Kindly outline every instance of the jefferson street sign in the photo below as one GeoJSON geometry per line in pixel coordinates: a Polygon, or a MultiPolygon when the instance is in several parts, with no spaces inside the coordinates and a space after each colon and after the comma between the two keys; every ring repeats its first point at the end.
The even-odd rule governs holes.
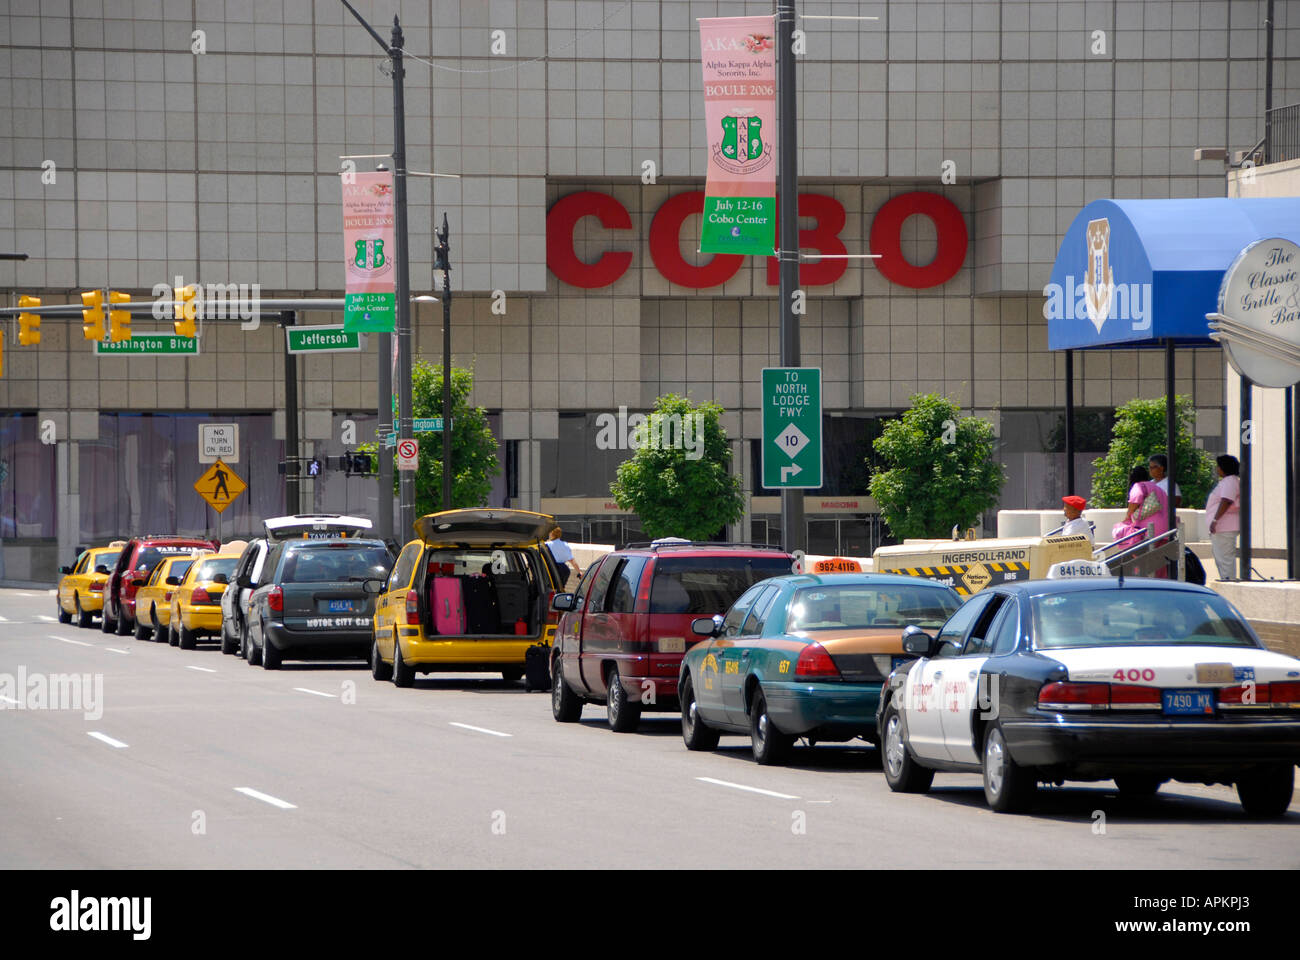
{"type": "Polygon", "coordinates": [[[199,339],[170,334],[135,334],[129,339],[114,342],[94,341],[94,352],[96,356],[115,355],[182,355],[195,356],[199,354],[199,339]]]}
{"type": "Polygon", "coordinates": [[[767,489],[806,488],[816,489],[823,486],[821,368],[763,368],[762,373],[762,486],[767,489]]]}
{"type": "Polygon", "coordinates": [[[364,345],[363,335],[357,331],[349,331],[340,326],[287,326],[285,330],[287,341],[287,348],[290,353],[315,353],[360,351],[364,345]]]}

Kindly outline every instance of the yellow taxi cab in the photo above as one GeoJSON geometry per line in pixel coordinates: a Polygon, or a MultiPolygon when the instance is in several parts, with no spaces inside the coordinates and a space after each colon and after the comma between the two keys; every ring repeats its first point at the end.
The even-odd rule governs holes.
{"type": "Polygon", "coordinates": [[[196,559],[199,549],[192,553],[166,557],[157,564],[145,583],[138,588],[136,595],[136,618],[134,634],[137,639],[152,639],[163,643],[167,638],[173,592],[196,559]]]}
{"type": "Polygon", "coordinates": [[[414,524],[418,538],[405,545],[376,604],[370,662],[375,680],[392,679],[397,686],[411,686],[417,672],[500,672],[507,683],[517,682],[524,674],[528,648],[552,643],[558,617],[551,609],[551,597],[561,587],[544,541],[556,522],[552,516],[518,510],[485,508],[453,510],[427,515],[414,524]]]}
{"type": "Polygon", "coordinates": [[[170,644],[185,649],[193,649],[199,636],[219,635],[222,628],[222,615],[221,600],[247,543],[242,540],[223,545],[219,552],[199,557],[190,567],[184,577],[171,594],[171,606],[168,621],[168,639],[170,644]]]}
{"type": "Polygon", "coordinates": [[[70,623],[75,616],[80,627],[87,628],[91,627],[95,615],[102,610],[104,587],[126,541],[115,541],[104,547],[85,549],[72,566],[60,567],[61,576],[56,593],[58,621],[65,624],[70,623]]]}

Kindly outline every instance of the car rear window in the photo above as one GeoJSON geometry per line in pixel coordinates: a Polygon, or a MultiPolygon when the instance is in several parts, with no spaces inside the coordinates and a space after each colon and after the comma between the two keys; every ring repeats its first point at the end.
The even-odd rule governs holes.
{"type": "Polygon", "coordinates": [[[135,562],[135,569],[146,568],[152,571],[162,559],[169,557],[189,555],[200,547],[194,546],[155,546],[145,548],[140,551],[135,562]]]}
{"type": "Polygon", "coordinates": [[[789,606],[786,632],[825,630],[866,627],[902,627],[915,625],[925,628],[938,628],[961,607],[960,597],[948,589],[939,587],[851,584],[802,588],[796,592],[789,606]]]}
{"type": "Polygon", "coordinates": [[[287,583],[357,581],[376,578],[387,580],[392,561],[386,549],[378,545],[360,545],[344,542],[308,546],[311,542],[306,540],[303,546],[286,552],[278,582],[287,583]]]}
{"type": "Polygon", "coordinates": [[[1077,591],[1033,598],[1031,605],[1036,643],[1039,648],[1144,645],[1177,645],[1256,646],[1248,628],[1221,597],[1198,593],[1125,587],[1116,589],[1077,591]]]}
{"type": "MultiPolygon", "coordinates": [[[[193,563],[192,559],[174,562],[165,572],[167,577],[174,577],[182,581],[193,563]]],[[[158,570],[160,574],[165,571],[158,570]]]]}
{"type": "Polygon", "coordinates": [[[225,574],[229,579],[238,561],[238,557],[227,557],[203,560],[198,569],[195,573],[195,579],[200,581],[213,579],[217,574],[225,574]]]}
{"type": "Polygon", "coordinates": [[[747,589],[758,581],[791,573],[791,561],[787,556],[775,553],[771,556],[659,557],[656,562],[650,596],[650,613],[706,615],[725,613],[747,589]]]}
{"type": "Polygon", "coordinates": [[[93,572],[95,568],[102,565],[107,567],[111,570],[116,564],[120,555],[120,550],[101,554],[93,555],[88,565],[89,570],[93,572]]]}

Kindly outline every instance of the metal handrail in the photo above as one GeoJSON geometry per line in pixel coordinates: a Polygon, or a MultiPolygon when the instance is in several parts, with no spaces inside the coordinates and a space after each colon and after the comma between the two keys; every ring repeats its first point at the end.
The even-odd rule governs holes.
{"type": "Polygon", "coordinates": [[[1268,114],[1270,133],[1267,159],[1270,163],[1300,158],[1300,102],[1271,109],[1268,114]]]}

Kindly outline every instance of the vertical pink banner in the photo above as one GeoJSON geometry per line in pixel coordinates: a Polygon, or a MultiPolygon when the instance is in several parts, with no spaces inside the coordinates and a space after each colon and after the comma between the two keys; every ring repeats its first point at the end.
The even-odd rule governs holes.
{"type": "Polygon", "coordinates": [[[344,325],[346,330],[391,332],[395,330],[395,227],[392,171],[343,174],[342,193],[346,275],[344,325]]]}
{"type": "Polygon", "coordinates": [[[708,153],[704,216],[700,249],[704,252],[771,255],[775,246],[776,185],[775,24],[773,15],[735,18],[706,18],[699,21],[700,27],[708,153]]]}

